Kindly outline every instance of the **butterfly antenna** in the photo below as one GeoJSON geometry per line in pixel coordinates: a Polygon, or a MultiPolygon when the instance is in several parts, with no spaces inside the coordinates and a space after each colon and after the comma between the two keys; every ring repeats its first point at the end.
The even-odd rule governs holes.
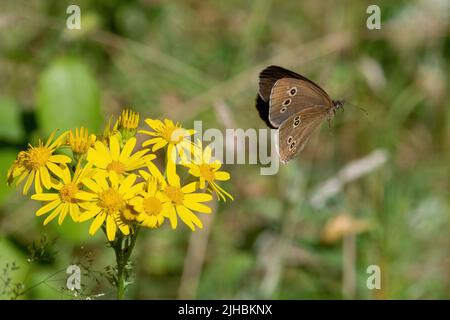
{"type": "Polygon", "coordinates": [[[367,117],[368,115],[368,114],[367,110],[361,107],[355,105],[348,102],[346,102],[346,105],[348,105],[352,107],[356,108],[363,112],[367,117]]]}

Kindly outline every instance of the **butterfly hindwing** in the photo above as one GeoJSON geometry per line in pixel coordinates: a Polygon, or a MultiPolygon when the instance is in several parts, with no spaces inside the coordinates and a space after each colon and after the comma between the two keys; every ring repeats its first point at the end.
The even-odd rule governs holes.
{"type": "Polygon", "coordinates": [[[278,130],[279,135],[278,150],[280,159],[284,164],[290,160],[305,147],[306,144],[313,131],[326,119],[326,111],[324,106],[319,105],[317,106],[312,106],[301,111],[291,116],[285,121],[281,125],[278,130]]]}

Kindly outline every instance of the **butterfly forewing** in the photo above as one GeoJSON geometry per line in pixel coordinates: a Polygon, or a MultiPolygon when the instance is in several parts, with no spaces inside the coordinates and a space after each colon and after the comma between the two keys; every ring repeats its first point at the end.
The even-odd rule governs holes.
{"type": "Polygon", "coordinates": [[[319,105],[317,106],[312,106],[301,111],[293,115],[283,122],[279,128],[279,138],[278,147],[280,160],[284,163],[288,162],[290,160],[305,147],[306,144],[313,131],[325,120],[327,111],[325,106],[319,105]]]}
{"type": "Polygon", "coordinates": [[[332,105],[331,99],[326,94],[325,96],[318,87],[303,79],[287,78],[283,78],[276,81],[271,91],[269,107],[269,121],[274,127],[278,127],[292,115],[306,108],[316,105],[328,106],[332,105]]]}
{"type": "Polygon", "coordinates": [[[259,94],[263,99],[264,101],[268,102],[270,97],[271,90],[277,80],[284,78],[289,78],[300,79],[310,83],[311,84],[321,91],[323,95],[328,96],[326,92],[319,86],[311,80],[299,74],[281,67],[272,65],[266,68],[260,73],[259,80],[259,94]]]}

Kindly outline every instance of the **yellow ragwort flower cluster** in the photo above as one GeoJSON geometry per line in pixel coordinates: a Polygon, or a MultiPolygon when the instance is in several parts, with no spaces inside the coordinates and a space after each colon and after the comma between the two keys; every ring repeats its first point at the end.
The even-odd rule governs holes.
{"type": "Polygon", "coordinates": [[[210,147],[203,148],[201,142],[194,143],[189,140],[195,131],[186,129],[170,120],[145,119],[145,123],[152,129],[138,131],[151,137],[142,143],[142,148],[137,147],[136,135],[139,124],[139,114],[130,110],[124,110],[112,128],[110,120],[102,135],[89,134],[87,129],[82,127],[63,132],[56,140],[54,131],[45,144],[39,141],[37,146],[29,145],[28,149],[20,152],[8,172],[8,183],[18,185],[25,181],[22,194],[28,194],[34,181],[34,193],[30,198],[42,202],[42,206],[35,212],[37,216],[46,215],[44,226],[56,218],[61,225],[67,215],[75,222],[91,221],[89,232],[92,236],[102,227],[109,241],[114,241],[118,232],[125,236],[132,234],[138,227],[158,228],[168,219],[173,230],[177,227],[178,218],[192,230],[202,227],[202,223],[196,213],[211,213],[210,201],[215,193],[219,200],[233,199],[231,195],[218,185],[217,181],[230,180],[230,174],[220,170],[222,163],[212,160],[210,147]],[[166,164],[163,174],[154,162],[158,157],[153,153],[165,147],[166,164]],[[186,168],[193,182],[183,184],[177,172],[178,168],[186,168]],[[181,165],[176,164],[174,156],[182,158],[181,165]],[[64,148],[71,151],[62,154],[64,148]]]}

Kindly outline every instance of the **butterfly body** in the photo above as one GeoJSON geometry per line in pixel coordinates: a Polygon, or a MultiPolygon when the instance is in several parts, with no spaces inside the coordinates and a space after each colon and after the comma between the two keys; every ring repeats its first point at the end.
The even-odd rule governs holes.
{"type": "Polygon", "coordinates": [[[262,71],[260,75],[259,88],[256,106],[262,119],[272,128],[277,128],[279,133],[278,150],[281,162],[288,162],[299,152],[304,148],[312,132],[325,120],[329,121],[334,117],[336,110],[343,107],[343,101],[339,100],[332,100],[324,90],[312,81],[296,73],[277,66],[270,66],[262,71]]]}

